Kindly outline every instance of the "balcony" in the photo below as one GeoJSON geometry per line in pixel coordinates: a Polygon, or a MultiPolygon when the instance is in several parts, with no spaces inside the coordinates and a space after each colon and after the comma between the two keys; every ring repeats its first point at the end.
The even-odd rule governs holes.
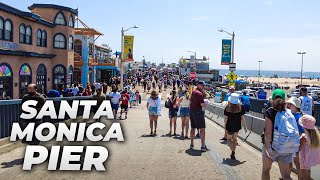
{"type": "Polygon", "coordinates": [[[82,56],[78,53],[74,52],[74,66],[83,66],[84,64],[84,62],[82,56]]]}

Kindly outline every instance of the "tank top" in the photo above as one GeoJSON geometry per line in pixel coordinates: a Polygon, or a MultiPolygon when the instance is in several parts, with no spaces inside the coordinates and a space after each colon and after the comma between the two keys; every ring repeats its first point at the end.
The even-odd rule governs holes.
{"type": "Polygon", "coordinates": [[[190,98],[188,101],[185,96],[181,97],[183,98],[182,102],[180,104],[182,108],[187,108],[188,107],[189,109],[190,105],[190,98]]]}
{"type": "Polygon", "coordinates": [[[308,96],[302,96],[300,97],[301,101],[301,111],[306,114],[311,115],[312,115],[312,105],[313,107],[312,97],[308,96]]]}

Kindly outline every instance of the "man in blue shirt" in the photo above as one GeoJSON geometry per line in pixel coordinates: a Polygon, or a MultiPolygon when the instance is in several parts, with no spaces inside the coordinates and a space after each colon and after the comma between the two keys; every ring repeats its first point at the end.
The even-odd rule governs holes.
{"type": "Polygon", "coordinates": [[[247,112],[251,111],[250,110],[250,98],[247,93],[248,92],[244,91],[242,96],[240,98],[242,104],[242,108],[247,112]]]}

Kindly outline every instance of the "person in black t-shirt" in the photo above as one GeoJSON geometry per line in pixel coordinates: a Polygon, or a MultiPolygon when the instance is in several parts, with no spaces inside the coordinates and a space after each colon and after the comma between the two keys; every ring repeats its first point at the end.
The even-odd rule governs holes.
{"type": "Polygon", "coordinates": [[[239,97],[239,95],[235,93],[232,93],[228,99],[228,104],[226,107],[224,112],[226,125],[227,137],[228,144],[232,152],[230,156],[233,161],[235,158],[235,152],[237,145],[237,139],[238,133],[241,128],[241,125],[245,126],[244,127],[245,132],[247,132],[247,128],[244,116],[245,112],[245,110],[241,107],[239,97]]]}

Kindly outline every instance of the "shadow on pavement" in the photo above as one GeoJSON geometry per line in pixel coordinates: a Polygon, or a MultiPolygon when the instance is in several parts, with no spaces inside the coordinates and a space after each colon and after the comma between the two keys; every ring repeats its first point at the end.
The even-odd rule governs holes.
{"type": "Polygon", "coordinates": [[[223,158],[223,162],[221,163],[231,166],[235,166],[240,165],[246,162],[246,161],[239,162],[241,161],[237,160],[233,160],[229,158],[223,158]]]}
{"type": "Polygon", "coordinates": [[[168,134],[164,134],[166,135],[161,135],[161,137],[172,137],[174,135],[168,134]]]}
{"type": "Polygon", "coordinates": [[[187,140],[185,137],[181,136],[174,136],[173,139],[182,140],[187,140]]]}
{"type": "Polygon", "coordinates": [[[189,149],[185,151],[185,153],[191,156],[201,156],[202,155],[202,151],[200,150],[195,150],[189,149]]]}
{"type": "Polygon", "coordinates": [[[156,137],[157,135],[144,134],[142,135],[140,136],[142,137],[156,137]]]}
{"type": "Polygon", "coordinates": [[[24,160],[24,158],[20,158],[22,159],[16,159],[10,162],[4,162],[0,164],[4,167],[0,167],[2,168],[8,168],[18,165],[22,165],[24,160]]]}

